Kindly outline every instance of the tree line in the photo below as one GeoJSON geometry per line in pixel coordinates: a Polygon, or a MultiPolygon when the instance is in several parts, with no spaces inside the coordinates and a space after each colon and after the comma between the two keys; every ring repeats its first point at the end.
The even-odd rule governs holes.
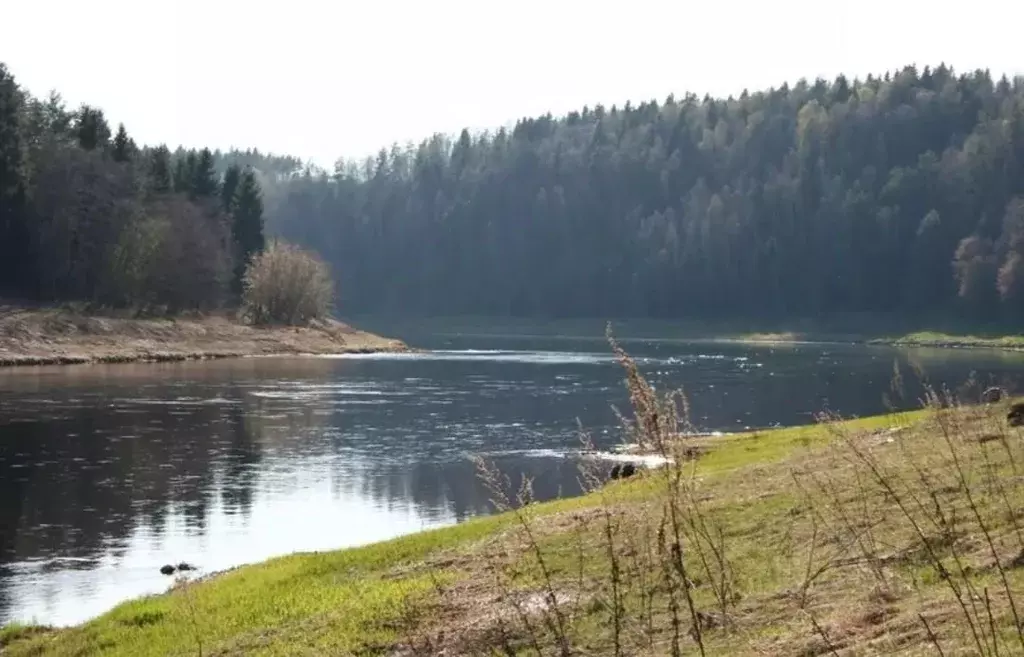
{"type": "Polygon", "coordinates": [[[615,107],[585,107],[557,118],[549,115],[519,120],[513,127],[477,134],[436,135],[417,144],[396,145],[363,162],[339,161],[332,173],[308,169],[274,179],[268,188],[268,221],[275,232],[318,249],[334,267],[344,308],[362,312],[563,316],[786,316],[849,312],[1015,319],[1024,311],[1024,78],[995,80],[986,70],[960,74],[943,65],[854,79],[814,80],[726,98],[684,96],[615,107]]]}
{"type": "Polygon", "coordinates": [[[82,301],[107,307],[124,307],[163,312],[213,309],[239,300],[246,263],[264,248],[263,197],[255,169],[235,162],[224,165],[222,156],[207,149],[171,152],[166,146],[140,147],[129,135],[123,124],[112,130],[102,110],[88,105],[70,111],[57,93],[38,99],[19,87],[12,73],[0,62],[0,295],[38,301],[82,301]]]}
{"type": "Polygon", "coordinates": [[[111,304],[152,304],[174,308],[207,307],[237,297],[248,257],[262,247],[261,200],[270,232],[318,251],[333,268],[345,312],[538,316],[783,317],[852,312],[1019,320],[1024,309],[1024,79],[993,78],[987,70],[959,73],[944,65],[852,79],[814,80],[723,98],[680,96],[522,119],[513,126],[475,134],[435,135],[417,144],[394,145],[363,161],[339,160],[331,172],[304,165],[298,158],[251,151],[188,151],[138,147],[121,127],[113,132],[95,107],[68,111],[57,96],[37,100],[20,90],[5,68],[0,76],[0,285],[6,293],[48,299],[80,298],[111,304]]]}

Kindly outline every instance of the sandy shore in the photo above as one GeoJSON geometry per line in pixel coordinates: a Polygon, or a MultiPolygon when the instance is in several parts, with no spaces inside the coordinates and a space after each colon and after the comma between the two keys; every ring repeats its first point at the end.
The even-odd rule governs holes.
{"type": "Polygon", "coordinates": [[[307,327],[280,327],[258,328],[239,323],[227,316],[210,316],[198,318],[144,319],[76,313],[70,310],[53,308],[32,309],[0,306],[0,366],[167,361],[225,358],[264,355],[397,352],[409,350],[403,342],[361,331],[339,321],[319,321],[307,327]]]}

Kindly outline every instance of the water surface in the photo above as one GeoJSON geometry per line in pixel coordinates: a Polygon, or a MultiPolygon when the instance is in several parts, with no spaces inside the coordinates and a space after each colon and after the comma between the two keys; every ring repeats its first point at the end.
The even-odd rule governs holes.
{"type": "MultiPolygon", "coordinates": [[[[489,454],[507,471],[534,475],[539,498],[576,493],[577,418],[607,450],[620,442],[611,406],[627,404],[620,373],[600,337],[432,335],[398,336],[433,350],[424,354],[305,358],[269,358],[166,364],[86,366],[0,370],[0,622],[76,623],[102,613],[124,599],[163,590],[170,582],[157,571],[162,564],[188,561],[209,572],[297,551],[324,550],[367,543],[488,512],[487,495],[476,479],[468,454],[489,454]]],[[[906,363],[907,353],[888,348],[841,345],[748,346],[674,340],[625,342],[655,383],[686,387],[697,424],[711,432],[809,422],[824,407],[850,416],[882,412],[895,358],[906,363]]],[[[934,383],[960,384],[975,370],[979,379],[1013,385],[1024,369],[1024,358],[1014,353],[918,349],[912,352],[934,383]]],[[[914,405],[920,388],[910,387],[900,405],[914,405]]]]}

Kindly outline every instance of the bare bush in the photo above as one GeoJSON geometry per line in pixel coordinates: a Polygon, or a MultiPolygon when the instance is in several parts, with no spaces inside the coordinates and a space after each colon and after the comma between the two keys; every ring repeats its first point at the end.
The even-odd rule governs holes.
{"type": "Polygon", "coordinates": [[[329,268],[316,254],[284,242],[276,241],[270,244],[266,250],[254,257],[247,269],[244,277],[243,310],[248,320],[255,324],[276,324],[299,325],[329,315],[334,295],[334,289],[329,268]]]}

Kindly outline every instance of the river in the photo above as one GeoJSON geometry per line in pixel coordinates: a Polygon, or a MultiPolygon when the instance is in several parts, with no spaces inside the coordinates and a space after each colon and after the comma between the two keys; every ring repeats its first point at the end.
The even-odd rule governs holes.
{"type": "MultiPolygon", "coordinates": [[[[25,368],[0,370],[0,624],[13,621],[66,625],[92,618],[128,598],[164,590],[171,581],[158,572],[161,565],[188,561],[206,573],[297,551],[325,550],[362,544],[462,520],[488,511],[487,495],[478,482],[468,454],[486,454],[507,472],[533,475],[538,498],[576,493],[577,419],[601,448],[610,450],[621,441],[612,407],[627,404],[620,372],[598,330],[589,336],[393,334],[429,351],[414,354],[295,358],[260,358],[186,363],[25,368]]],[[[919,362],[932,382],[959,386],[975,370],[979,380],[1013,386],[1024,371],[1023,355],[987,351],[913,350],[833,344],[757,346],[700,341],[646,339],[624,342],[657,385],[686,388],[696,423],[704,430],[724,432],[809,422],[824,408],[849,416],[883,412],[895,361],[902,362],[909,393],[897,406],[915,406],[920,390],[907,367],[908,356],[919,362]]]]}

